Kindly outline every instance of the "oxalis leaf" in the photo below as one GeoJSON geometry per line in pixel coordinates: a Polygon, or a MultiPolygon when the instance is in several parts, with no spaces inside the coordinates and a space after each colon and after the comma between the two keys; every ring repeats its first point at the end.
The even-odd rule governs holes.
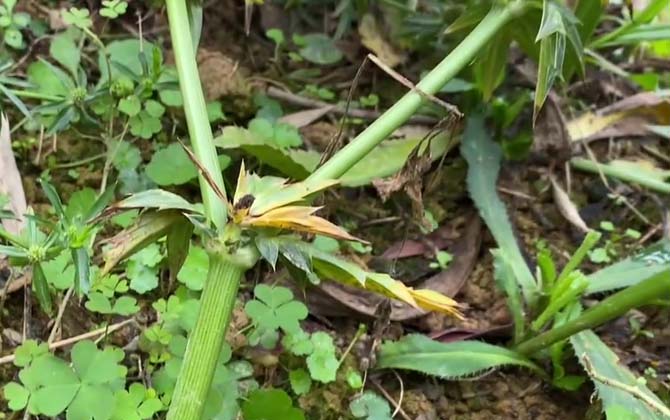
{"type": "Polygon", "coordinates": [[[633,373],[620,363],[615,353],[590,329],[570,337],[576,355],[593,381],[597,392],[603,403],[603,408],[606,412],[608,420],[617,420],[621,419],[614,413],[620,413],[620,409],[614,409],[619,406],[632,414],[630,418],[655,420],[656,419],[667,419],[670,415],[670,411],[661,400],[648,389],[633,373]]]}
{"type": "Polygon", "coordinates": [[[493,142],[485,129],[483,117],[479,115],[474,115],[468,119],[461,147],[461,152],[468,164],[467,185],[471,197],[477,207],[482,218],[497,242],[501,254],[504,254],[522,290],[523,295],[527,303],[532,303],[537,299],[539,290],[534,278],[522,254],[514,234],[505,205],[500,199],[496,191],[496,183],[499,171],[502,154],[501,148],[493,142]]]}
{"type": "Polygon", "coordinates": [[[411,370],[448,379],[455,379],[470,376],[489,369],[507,365],[515,365],[528,368],[542,375],[542,370],[527,358],[513,351],[497,346],[477,341],[464,341],[448,343],[442,343],[432,340],[424,335],[414,334],[404,337],[396,342],[387,342],[382,345],[377,366],[379,368],[394,368],[411,370]]]}

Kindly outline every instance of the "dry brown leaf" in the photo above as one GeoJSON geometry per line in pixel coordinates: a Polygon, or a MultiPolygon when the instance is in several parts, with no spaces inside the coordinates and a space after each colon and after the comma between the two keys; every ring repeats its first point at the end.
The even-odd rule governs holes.
{"type": "Polygon", "coordinates": [[[404,62],[407,58],[405,54],[386,40],[374,16],[370,14],[364,15],[359,24],[358,31],[361,38],[361,43],[371,51],[389,67],[394,67],[404,62]]]}
{"type": "Polygon", "coordinates": [[[644,92],[629,97],[594,112],[588,112],[568,122],[567,128],[571,141],[587,141],[606,138],[612,138],[628,136],[640,136],[650,134],[649,125],[670,125],[670,99],[666,96],[648,92],[644,92]]]}
{"type": "Polygon", "coordinates": [[[553,190],[554,201],[559,211],[564,218],[581,231],[585,233],[589,232],[590,230],[580,215],[577,208],[568,195],[561,187],[555,178],[551,175],[550,179],[553,190]]]}
{"type": "Polygon", "coordinates": [[[335,108],[335,105],[300,111],[290,114],[281,117],[278,121],[282,123],[286,123],[292,125],[297,128],[301,128],[309,125],[313,122],[319,119],[335,108]]]}
{"type": "Polygon", "coordinates": [[[10,130],[10,126],[6,117],[3,113],[0,117],[0,194],[6,195],[9,199],[9,208],[17,218],[17,220],[4,219],[2,222],[3,227],[9,232],[15,235],[19,234],[25,224],[24,215],[27,209],[25,194],[21,180],[21,176],[17,167],[11,145],[10,130]]]}

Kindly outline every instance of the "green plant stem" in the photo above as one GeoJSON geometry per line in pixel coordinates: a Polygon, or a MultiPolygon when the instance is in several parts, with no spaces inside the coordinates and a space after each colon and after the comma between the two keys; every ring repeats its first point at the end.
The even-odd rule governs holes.
{"type": "MultiPolygon", "coordinates": [[[[189,16],[185,0],[166,0],[170,32],[176,65],[179,76],[179,82],[184,104],[184,109],[193,151],[203,167],[210,175],[221,191],[225,192],[225,188],[211,129],[196,62],[193,41],[189,28],[189,16]]],[[[200,173],[199,180],[206,216],[220,229],[224,228],[227,218],[227,210],[225,201],[218,197],[205,178],[200,173]]]]}
{"type": "MultiPolygon", "coordinates": [[[[413,89],[407,93],[352,141],[313,173],[309,176],[308,181],[320,181],[330,179],[338,179],[394,131],[403,124],[414,114],[424,101],[425,97],[413,89]]],[[[483,48],[501,29],[510,20],[524,12],[527,2],[520,0],[515,0],[502,7],[494,7],[484,18],[457,47],[417,84],[417,89],[425,94],[434,95],[450,80],[466,67],[483,48]]]]}
{"type": "Polygon", "coordinates": [[[210,255],[210,265],[200,302],[200,308],[196,324],[189,337],[184,359],[174,392],[172,402],[167,416],[167,420],[197,420],[201,419],[206,399],[210,389],[211,383],[221,352],[222,346],[235,302],[240,281],[246,268],[220,255],[215,253],[210,255]]]}
{"type": "Polygon", "coordinates": [[[18,97],[22,97],[32,99],[37,99],[54,102],[62,101],[66,98],[60,96],[44,94],[39,92],[20,90],[15,90],[9,89],[9,91],[18,97]]]}
{"type": "Polygon", "coordinates": [[[569,163],[576,168],[585,171],[598,174],[602,174],[622,180],[638,184],[652,190],[667,194],[670,193],[670,183],[649,176],[645,171],[632,171],[628,168],[624,169],[616,167],[611,165],[595,162],[589,159],[581,158],[572,158],[569,163]]]}
{"type": "Polygon", "coordinates": [[[516,346],[515,350],[524,355],[531,355],[555,343],[565,339],[581,331],[594,328],[612,319],[622,315],[631,309],[648,304],[660,297],[666,298],[670,297],[670,270],[666,270],[651,277],[635,285],[621,291],[605,299],[595,306],[585,311],[577,318],[561,326],[547,331],[516,346]]]}

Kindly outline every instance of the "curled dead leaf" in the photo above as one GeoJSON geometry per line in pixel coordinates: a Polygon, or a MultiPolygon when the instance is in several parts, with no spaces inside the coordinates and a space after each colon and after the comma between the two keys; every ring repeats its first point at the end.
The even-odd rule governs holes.
{"type": "Polygon", "coordinates": [[[643,92],[629,97],[594,112],[588,112],[568,122],[567,128],[571,141],[587,141],[608,138],[613,138],[629,136],[642,136],[650,133],[649,125],[670,125],[670,97],[659,93],[643,92]]]}
{"type": "Polygon", "coordinates": [[[552,185],[554,201],[559,211],[564,218],[574,226],[584,233],[591,231],[581,217],[577,208],[568,195],[561,187],[552,175],[550,179],[552,185]]]}
{"type": "Polygon", "coordinates": [[[376,19],[372,14],[367,14],[362,17],[359,24],[358,31],[361,38],[361,43],[383,61],[387,66],[394,67],[404,62],[407,58],[405,54],[386,40],[382,32],[382,28],[380,28],[376,19]]]}

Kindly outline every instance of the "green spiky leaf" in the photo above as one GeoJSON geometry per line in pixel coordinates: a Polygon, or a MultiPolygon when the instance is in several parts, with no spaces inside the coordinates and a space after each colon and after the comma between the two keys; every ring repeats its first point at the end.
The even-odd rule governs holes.
{"type": "Polygon", "coordinates": [[[523,366],[539,373],[541,369],[528,359],[521,355],[505,348],[477,341],[464,341],[448,343],[442,343],[432,340],[424,335],[412,334],[404,337],[396,342],[387,342],[382,345],[377,367],[382,368],[392,368],[412,370],[448,379],[455,379],[474,375],[488,369],[509,365],[523,366]]]}

